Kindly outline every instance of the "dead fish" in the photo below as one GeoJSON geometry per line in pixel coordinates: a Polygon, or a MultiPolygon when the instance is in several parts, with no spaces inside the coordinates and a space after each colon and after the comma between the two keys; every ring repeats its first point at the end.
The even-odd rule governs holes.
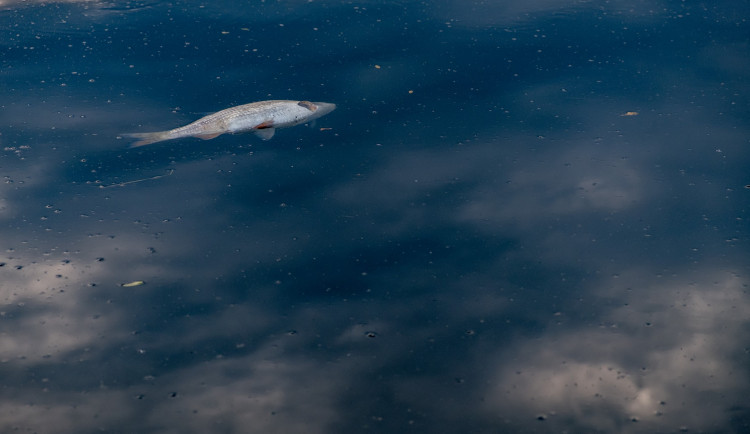
{"type": "Polygon", "coordinates": [[[333,111],[337,105],[330,103],[303,101],[281,100],[267,100],[228,108],[204,117],[187,125],[167,131],[123,134],[123,137],[138,139],[130,147],[139,147],[158,142],[187,137],[197,137],[205,140],[212,139],[224,133],[237,133],[251,131],[264,140],[272,138],[277,128],[285,128],[309,122],[333,111]]]}

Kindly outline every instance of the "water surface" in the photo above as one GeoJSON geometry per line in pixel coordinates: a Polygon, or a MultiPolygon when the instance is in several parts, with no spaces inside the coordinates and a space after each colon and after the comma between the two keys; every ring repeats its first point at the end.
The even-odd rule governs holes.
{"type": "Polygon", "coordinates": [[[0,430],[27,432],[256,432],[260,433],[445,432],[746,432],[750,425],[748,252],[750,189],[748,6],[734,2],[481,2],[477,1],[387,2],[272,1],[260,2],[41,2],[0,0],[0,248],[0,430]],[[226,107],[270,98],[335,102],[339,108],[310,126],[280,130],[270,142],[248,135],[225,135],[210,141],[183,139],[130,150],[119,134],[174,128],[226,107]]]}

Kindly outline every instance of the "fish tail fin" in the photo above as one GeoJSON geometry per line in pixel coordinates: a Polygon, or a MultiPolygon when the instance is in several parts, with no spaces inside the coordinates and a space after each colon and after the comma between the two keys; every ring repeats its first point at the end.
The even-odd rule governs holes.
{"type": "Polygon", "coordinates": [[[162,141],[169,139],[169,131],[159,131],[161,132],[139,133],[132,133],[122,134],[123,137],[133,139],[138,140],[134,142],[128,147],[133,148],[143,146],[162,141]]]}

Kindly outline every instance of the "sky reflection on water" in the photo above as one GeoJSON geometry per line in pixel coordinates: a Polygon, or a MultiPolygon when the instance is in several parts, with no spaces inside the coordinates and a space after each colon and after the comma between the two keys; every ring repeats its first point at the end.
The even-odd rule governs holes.
{"type": "Polygon", "coordinates": [[[0,85],[6,97],[0,104],[0,223],[0,323],[0,430],[78,432],[677,432],[743,432],[748,430],[748,276],[748,70],[747,7],[724,1],[710,6],[670,2],[609,2],[604,8],[589,2],[536,1],[513,7],[503,2],[355,3],[283,1],[237,9],[236,3],[80,2],[10,2],[0,2],[0,85]],[[338,109],[309,127],[286,128],[266,143],[250,135],[222,136],[211,141],[185,139],[131,150],[119,134],[172,128],[229,106],[266,99],[307,99],[337,103],[338,109]]]}

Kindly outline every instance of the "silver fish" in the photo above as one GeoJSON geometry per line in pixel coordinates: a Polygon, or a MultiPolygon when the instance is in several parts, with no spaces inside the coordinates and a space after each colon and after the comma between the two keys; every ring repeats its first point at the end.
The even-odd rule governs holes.
{"type": "Polygon", "coordinates": [[[167,131],[123,134],[124,137],[138,139],[130,147],[137,147],[163,141],[187,137],[197,137],[205,140],[212,139],[224,133],[235,133],[251,131],[264,140],[272,139],[276,128],[283,128],[309,122],[333,111],[337,106],[331,103],[287,100],[267,100],[228,108],[204,117],[187,125],[167,131]]]}

